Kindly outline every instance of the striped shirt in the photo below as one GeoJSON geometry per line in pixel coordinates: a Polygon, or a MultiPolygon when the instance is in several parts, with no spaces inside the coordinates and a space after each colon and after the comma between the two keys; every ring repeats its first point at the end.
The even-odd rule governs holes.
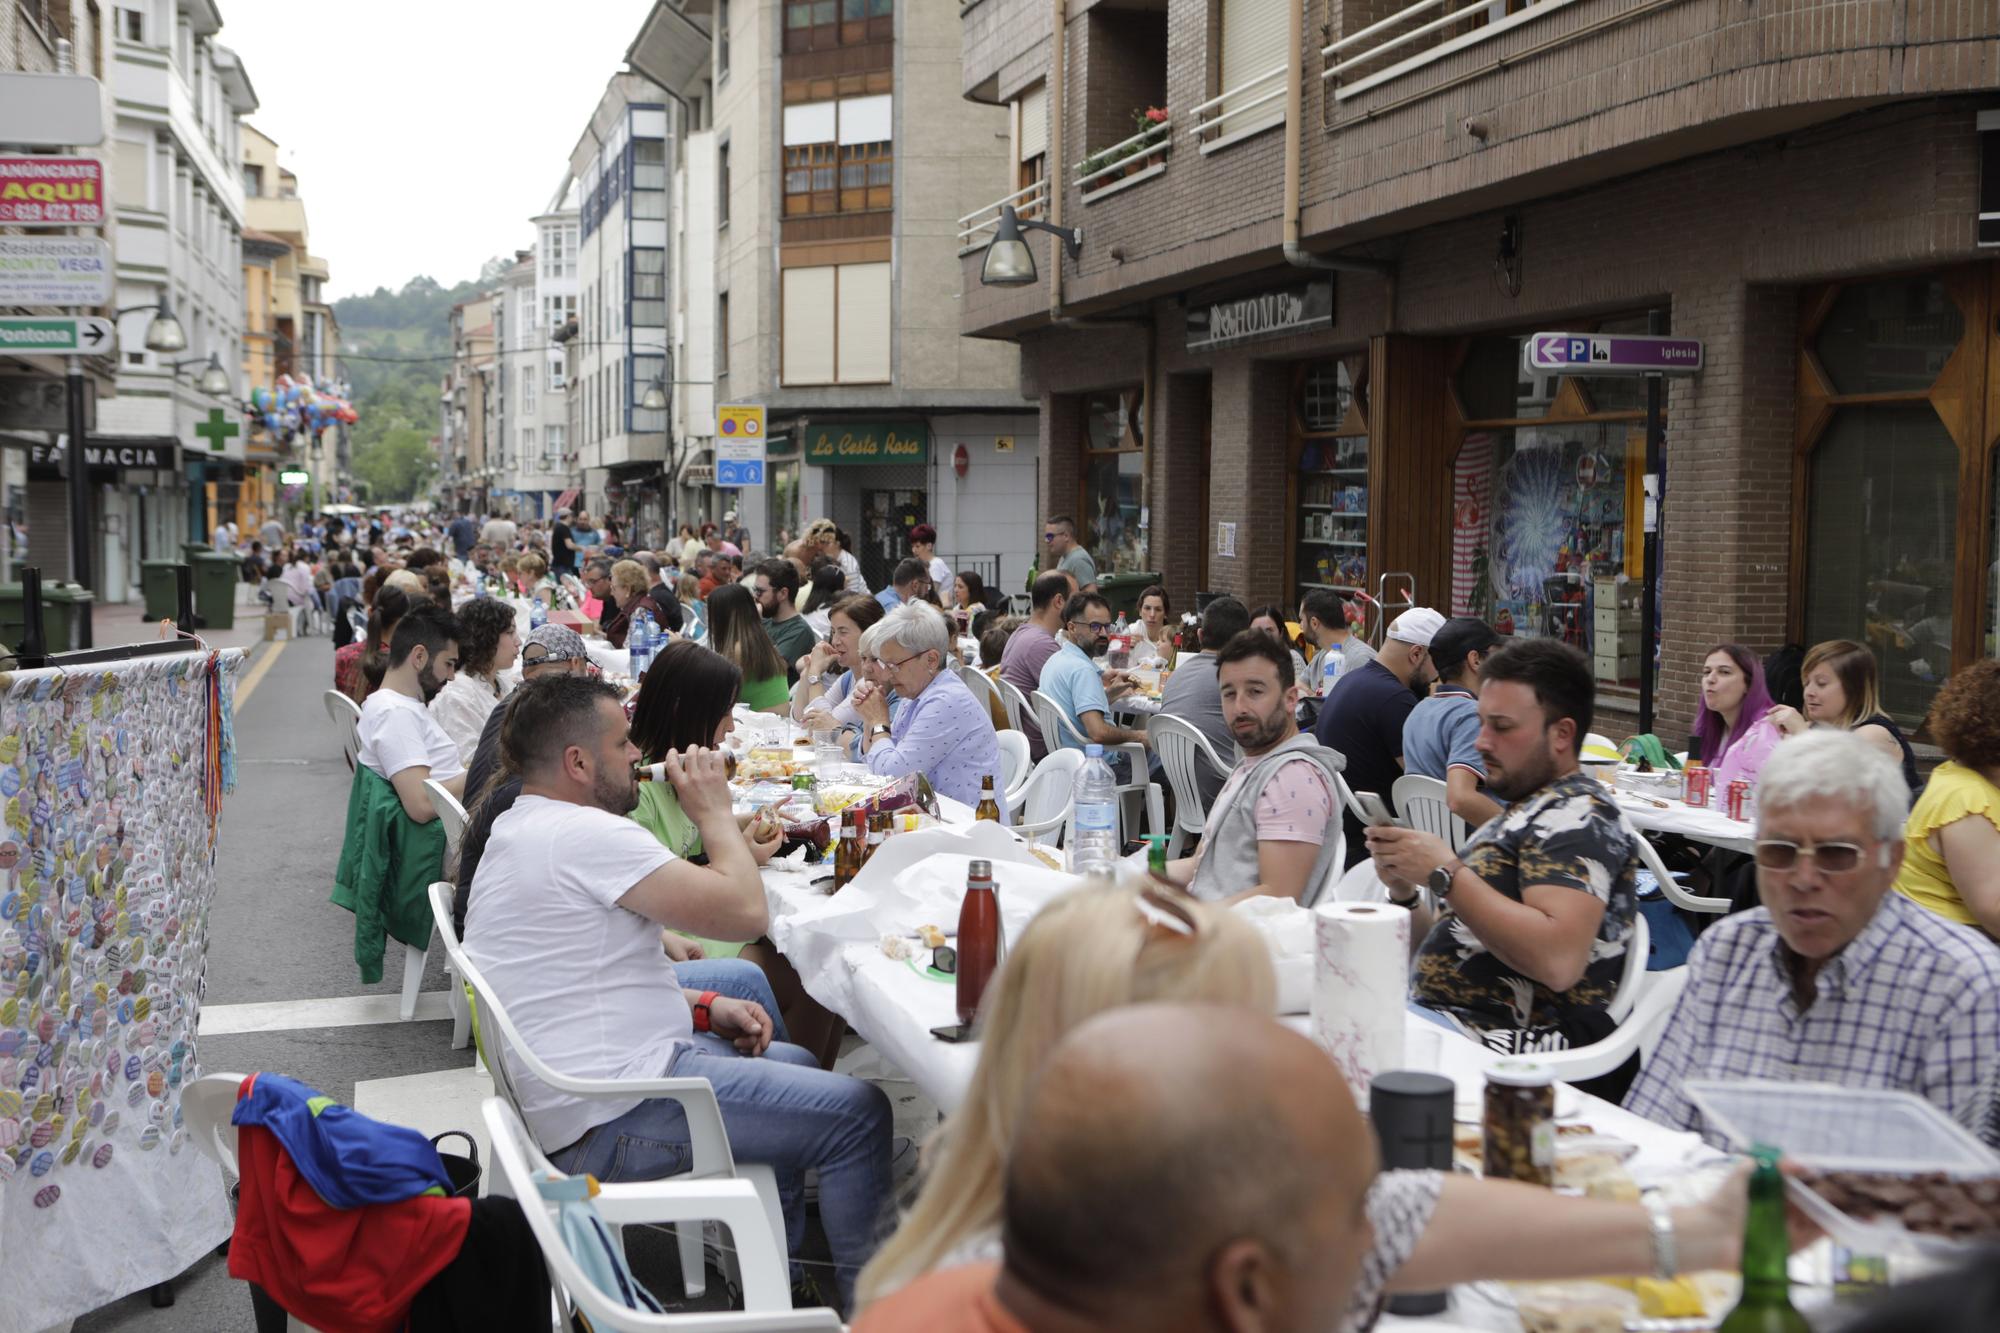
{"type": "Polygon", "coordinates": [[[1729,917],[1704,932],[1689,959],[1689,979],[1659,1045],[1625,1099],[1625,1108],[1672,1128],[1701,1129],[1700,1115],[1682,1089],[1687,1078],[1807,1081],[1916,1092],[1950,1114],[1966,1114],[2000,1061],[2000,949],[1976,933],[1948,923],[1892,892],[1883,898],[1872,921],[1845,949],[1822,965],[1815,979],[1817,997],[1804,1013],[1797,1008],[1792,983],[1793,958],[1763,907],[1729,917]]]}

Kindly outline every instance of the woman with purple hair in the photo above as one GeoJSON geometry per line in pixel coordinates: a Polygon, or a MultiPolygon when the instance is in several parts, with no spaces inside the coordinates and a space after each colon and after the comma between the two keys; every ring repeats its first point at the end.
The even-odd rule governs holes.
{"type": "Polygon", "coordinates": [[[1727,642],[1712,649],[1704,661],[1702,672],[1702,703],[1696,719],[1691,758],[1714,770],[1714,790],[1725,791],[1729,782],[1738,779],[1753,781],[1782,735],[1767,717],[1773,705],[1759,660],[1743,645],[1727,642]]]}

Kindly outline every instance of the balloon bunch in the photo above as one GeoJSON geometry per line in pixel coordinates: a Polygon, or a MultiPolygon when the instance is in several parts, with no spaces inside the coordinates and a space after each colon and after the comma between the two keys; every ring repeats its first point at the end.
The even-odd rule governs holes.
{"type": "Polygon", "coordinates": [[[354,424],[359,415],[346,397],[346,386],[327,379],[296,378],[285,374],[278,376],[274,387],[255,386],[250,391],[251,414],[268,429],[289,436],[303,431],[315,435],[334,424],[354,424]]]}

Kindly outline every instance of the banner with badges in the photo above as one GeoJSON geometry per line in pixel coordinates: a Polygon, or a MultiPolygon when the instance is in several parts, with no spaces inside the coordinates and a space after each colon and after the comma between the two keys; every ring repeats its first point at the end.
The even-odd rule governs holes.
{"type": "Polygon", "coordinates": [[[0,1255],[7,1256],[0,1333],[52,1327],[183,1271],[229,1236],[231,1225],[220,1168],[191,1144],[180,1106],[180,1090],[199,1075],[197,1032],[221,798],[233,785],[232,700],[243,653],[195,651],[69,671],[56,668],[0,674],[0,986],[0,1255]]]}

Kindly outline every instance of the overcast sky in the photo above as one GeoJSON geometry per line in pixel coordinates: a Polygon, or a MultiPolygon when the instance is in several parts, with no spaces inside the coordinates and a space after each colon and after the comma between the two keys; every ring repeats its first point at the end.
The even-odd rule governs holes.
{"type": "Polygon", "coordinates": [[[249,121],[280,144],[280,163],[297,174],[308,214],[312,251],[330,264],[332,296],[344,296],[428,274],[446,287],[475,275],[485,258],[532,244],[530,218],[546,206],[608,78],[617,71],[653,0],[323,0],[311,7],[292,0],[220,0],[225,26],[217,40],[239,52],[262,106],[249,121]]]}

